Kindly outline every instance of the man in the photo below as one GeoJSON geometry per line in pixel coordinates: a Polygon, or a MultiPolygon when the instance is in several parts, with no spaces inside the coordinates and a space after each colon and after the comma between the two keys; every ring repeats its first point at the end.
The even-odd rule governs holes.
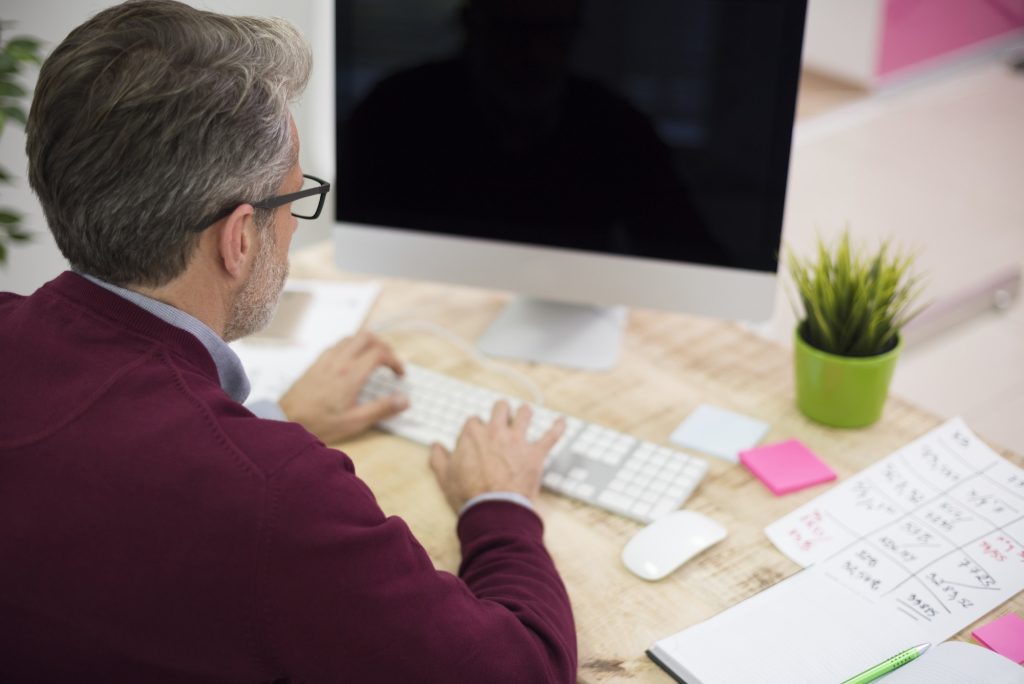
{"type": "Polygon", "coordinates": [[[449,503],[458,513],[463,558],[458,577],[437,571],[401,519],[385,516],[345,455],[323,445],[355,434],[404,406],[400,396],[361,406],[355,400],[367,375],[382,364],[401,374],[402,365],[388,346],[367,334],[343,342],[323,355],[281,400],[279,409],[295,422],[259,419],[242,405],[249,388],[244,371],[225,343],[259,329],[270,317],[287,272],[287,250],[297,222],[290,212],[304,178],[298,163],[299,137],[287,107],[307,82],[311,58],[301,38],[283,21],[213,15],[170,0],[134,1],[106,10],[73,31],[43,65],[27,127],[30,178],[57,242],[73,268],[28,297],[0,294],[0,668],[6,681],[199,682],[575,682],[576,646],[569,599],[542,542],[542,524],[531,508],[545,454],[561,434],[558,426],[534,444],[524,437],[531,416],[498,403],[489,422],[469,421],[453,452],[434,446],[430,464],[449,503]]]}

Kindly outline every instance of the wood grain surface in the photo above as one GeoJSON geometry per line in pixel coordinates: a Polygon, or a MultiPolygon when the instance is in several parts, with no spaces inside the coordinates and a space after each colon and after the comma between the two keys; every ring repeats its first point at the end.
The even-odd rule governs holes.
{"type": "MultiPolygon", "coordinates": [[[[766,525],[827,490],[828,484],[777,498],[743,467],[707,457],[711,470],[685,507],[707,514],[727,527],[730,536],[662,581],[650,584],[628,573],[619,558],[623,545],[641,527],[638,523],[545,491],[538,506],[545,523],[545,539],[570,592],[579,632],[579,682],[648,682],[664,684],[671,680],[643,654],[657,640],[707,618],[794,573],[799,567],[774,548],[762,531],[766,525]]],[[[531,377],[544,392],[545,405],[668,446],[668,436],[699,403],[711,403],[770,423],[765,444],[797,437],[836,470],[839,482],[941,423],[944,418],[923,411],[895,396],[888,400],[882,419],[870,428],[855,430],[830,429],[810,422],[795,407],[791,353],[735,323],[634,308],[630,313],[621,361],[611,372],[594,373],[512,361],[502,363],[531,377]]],[[[526,390],[507,377],[482,367],[469,353],[445,339],[425,331],[422,322],[440,326],[473,343],[508,299],[508,293],[422,282],[342,274],[333,265],[330,242],[303,249],[292,256],[292,273],[297,277],[378,281],[384,286],[366,325],[378,329],[402,359],[526,399],[526,390]]],[[[455,572],[460,561],[454,519],[429,471],[426,448],[377,431],[337,446],[353,458],[358,474],[370,485],[385,513],[403,517],[440,569],[455,572]]],[[[1024,593],[977,623],[982,624],[1010,611],[1024,612],[1024,593]]],[[[1023,457],[987,443],[1017,465],[1024,465],[1023,457]]],[[[971,626],[958,636],[968,640],[971,626]]]]}

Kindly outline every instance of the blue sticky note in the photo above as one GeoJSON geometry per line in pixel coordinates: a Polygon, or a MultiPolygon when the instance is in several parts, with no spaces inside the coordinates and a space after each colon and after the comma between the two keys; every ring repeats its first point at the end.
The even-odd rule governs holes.
{"type": "Polygon", "coordinates": [[[693,449],[737,464],[739,452],[755,446],[769,429],[769,425],[762,421],[737,413],[706,404],[700,404],[669,437],[671,441],[683,447],[693,449]]]}

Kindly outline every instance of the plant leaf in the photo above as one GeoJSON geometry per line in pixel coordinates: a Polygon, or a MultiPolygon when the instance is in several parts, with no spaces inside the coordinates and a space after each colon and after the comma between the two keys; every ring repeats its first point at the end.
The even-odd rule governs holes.
{"type": "Polygon", "coordinates": [[[0,52],[0,75],[7,74],[15,74],[21,70],[21,63],[16,59],[5,52],[0,52]]]}
{"type": "Polygon", "coordinates": [[[20,85],[8,80],[0,80],[0,97],[23,97],[27,95],[27,91],[20,85]]]}
{"type": "Polygon", "coordinates": [[[8,52],[12,52],[34,54],[38,53],[41,44],[39,40],[28,36],[16,36],[8,42],[6,48],[8,52]]]}
{"type": "Polygon", "coordinates": [[[1,108],[4,114],[9,118],[17,121],[24,126],[27,122],[27,116],[25,112],[21,107],[14,105],[6,106],[1,108]]]}
{"type": "Polygon", "coordinates": [[[4,53],[12,58],[17,62],[29,62],[37,64],[41,64],[42,61],[40,51],[41,43],[36,39],[24,36],[19,36],[11,40],[4,49],[4,53]]]}
{"type": "Polygon", "coordinates": [[[0,210],[0,224],[19,224],[23,216],[20,214],[14,213],[9,210],[0,210]]]}

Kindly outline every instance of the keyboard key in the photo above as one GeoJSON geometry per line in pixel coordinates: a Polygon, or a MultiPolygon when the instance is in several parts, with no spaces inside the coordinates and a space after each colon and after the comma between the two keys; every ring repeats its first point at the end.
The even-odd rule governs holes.
{"type": "Polygon", "coordinates": [[[651,509],[650,514],[652,517],[657,518],[661,517],[671,512],[677,508],[677,505],[672,501],[662,501],[657,504],[651,509]]]}
{"type": "Polygon", "coordinates": [[[635,504],[630,508],[631,512],[639,516],[646,516],[651,509],[651,504],[644,502],[639,502],[635,504]]]}

